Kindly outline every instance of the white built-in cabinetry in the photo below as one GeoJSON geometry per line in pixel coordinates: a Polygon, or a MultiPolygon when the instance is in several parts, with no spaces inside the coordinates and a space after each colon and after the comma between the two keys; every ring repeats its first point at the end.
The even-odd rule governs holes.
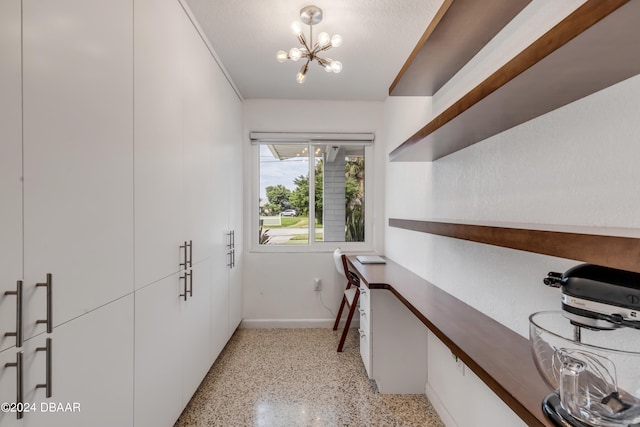
{"type": "Polygon", "coordinates": [[[8,0],[0,2],[0,200],[0,402],[16,402],[18,378],[17,359],[22,358],[23,402],[35,403],[38,411],[21,414],[0,412],[0,426],[172,426],[241,319],[241,249],[235,248],[236,267],[232,269],[228,234],[241,226],[241,104],[179,0],[68,0],[64,1],[8,0]],[[42,403],[79,403],[81,413],[51,414],[40,411],[42,403]],[[16,346],[16,332],[17,282],[23,281],[22,305],[23,345],[16,346]],[[51,398],[43,386],[48,375],[52,380],[51,398]],[[48,273],[53,280],[50,288],[35,285],[46,281],[48,273]],[[50,318],[47,314],[47,289],[51,291],[50,318]],[[181,246],[190,241],[188,261],[181,246]],[[52,319],[50,332],[42,320],[52,319]],[[47,374],[47,358],[51,355],[51,370],[47,374]]]}
{"type": "Polygon", "coordinates": [[[380,393],[391,394],[422,394],[427,380],[427,335],[424,326],[388,289],[371,289],[361,282],[359,301],[360,322],[358,331],[360,336],[360,352],[368,377],[375,380],[380,393]],[[402,353],[399,357],[398,349],[402,349],[402,353]]]}
{"type": "Polygon", "coordinates": [[[133,409],[133,200],[132,31],[132,10],[130,1],[2,1],[1,69],[2,105],[2,154],[2,257],[1,311],[10,313],[11,319],[2,318],[2,363],[0,367],[0,402],[17,402],[17,382],[22,381],[22,402],[34,405],[20,420],[15,412],[0,413],[0,425],[37,426],[132,425],[133,409]],[[17,330],[15,285],[18,280],[23,281],[22,304],[22,345],[4,334],[17,330]],[[41,403],[76,402],[82,413],[53,414],[42,411],[41,403]],[[47,377],[51,378],[51,397],[43,385],[48,384],[47,377]],[[36,285],[47,282],[48,274],[52,278],[50,287],[36,285]],[[106,411],[109,405],[119,406],[119,411],[106,411]],[[21,356],[21,369],[14,365],[21,356]]]}
{"type": "MultiPolygon", "coordinates": [[[[21,23],[20,0],[5,0],[0,3],[0,65],[0,127],[0,302],[0,325],[12,325],[10,329],[15,329],[16,312],[15,314],[16,301],[15,296],[5,296],[3,292],[15,290],[17,280],[22,279],[22,248],[23,244],[22,233],[22,161],[21,86],[21,23]]],[[[0,331],[0,351],[15,345],[15,337],[4,337],[5,331],[0,331]]],[[[4,378],[3,374],[0,378],[0,386],[4,378]]]]}
{"type": "Polygon", "coordinates": [[[371,317],[370,290],[365,284],[360,285],[359,304],[358,308],[359,314],[359,327],[358,331],[360,336],[360,352],[366,372],[369,378],[373,378],[371,359],[372,340],[371,339],[371,317]]]}

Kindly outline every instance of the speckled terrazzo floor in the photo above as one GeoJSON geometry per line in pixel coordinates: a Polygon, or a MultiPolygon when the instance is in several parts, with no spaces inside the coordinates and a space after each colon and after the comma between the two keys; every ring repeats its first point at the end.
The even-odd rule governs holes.
{"type": "Polygon", "coordinates": [[[343,353],[336,352],[339,334],[329,329],[238,329],[231,339],[193,397],[174,427],[209,426],[237,427],[246,426],[288,427],[301,426],[413,426],[444,427],[425,395],[384,395],[377,392],[375,384],[367,379],[359,352],[357,331],[352,331],[349,335],[343,353]]]}

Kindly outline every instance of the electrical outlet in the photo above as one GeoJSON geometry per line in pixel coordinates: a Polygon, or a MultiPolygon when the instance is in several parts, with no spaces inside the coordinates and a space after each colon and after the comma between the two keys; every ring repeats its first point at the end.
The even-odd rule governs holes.
{"type": "Polygon", "coordinates": [[[319,278],[315,278],[313,279],[314,283],[314,291],[320,291],[321,289],[321,279],[319,278]]]}

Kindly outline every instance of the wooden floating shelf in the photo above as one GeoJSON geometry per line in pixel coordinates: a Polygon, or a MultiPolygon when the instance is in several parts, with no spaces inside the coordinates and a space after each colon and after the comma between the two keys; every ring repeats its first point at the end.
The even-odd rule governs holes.
{"type": "Polygon", "coordinates": [[[542,379],[535,366],[527,339],[387,258],[387,264],[360,264],[354,256],[350,256],[349,262],[364,284],[371,289],[388,289],[430,330],[457,356],[501,399],[529,426],[552,426],[551,421],[542,413],[541,404],[543,398],[551,392],[542,379]]]}
{"type": "Polygon", "coordinates": [[[523,9],[529,4],[531,0],[445,0],[388,90],[390,96],[401,96],[432,95],[436,92],[474,56],[506,25],[523,9]]]}
{"type": "Polygon", "coordinates": [[[494,223],[460,223],[389,218],[389,226],[399,228],[470,241],[536,253],[585,262],[640,273],[640,230],[636,229],[546,226],[526,224],[494,223]]]}
{"type": "Polygon", "coordinates": [[[390,161],[433,161],[467,147],[534,118],[575,101],[640,73],[640,57],[637,53],[640,42],[640,26],[637,21],[640,11],[640,1],[618,0],[589,0],[557,25],[431,121],[389,154],[390,161]]]}

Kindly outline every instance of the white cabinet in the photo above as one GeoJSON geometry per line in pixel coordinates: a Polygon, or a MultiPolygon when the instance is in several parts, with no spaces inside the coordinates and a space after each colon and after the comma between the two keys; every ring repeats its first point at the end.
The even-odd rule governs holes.
{"type": "Polygon", "coordinates": [[[179,257],[179,245],[188,238],[183,230],[187,210],[184,203],[182,123],[182,96],[183,45],[182,34],[184,13],[177,1],[137,0],[134,4],[134,106],[135,128],[134,134],[135,208],[135,255],[136,259],[135,282],[136,290],[178,271],[179,257]]]}
{"type": "MultiPolygon", "coordinates": [[[[133,318],[133,295],[129,295],[55,328],[51,334],[41,334],[26,341],[21,349],[22,365],[23,402],[29,404],[29,411],[23,413],[22,419],[18,420],[15,413],[0,413],[0,426],[42,427],[127,426],[133,426],[133,318]],[[51,358],[50,384],[47,378],[47,357],[51,358]],[[46,397],[46,389],[38,385],[50,385],[51,397],[46,397]]],[[[16,402],[17,368],[5,367],[5,363],[15,363],[18,351],[9,348],[0,354],[0,398],[2,402],[16,402]]]]}
{"type": "MultiPolygon", "coordinates": [[[[6,364],[12,364],[16,363],[17,355],[22,349],[11,348],[0,353],[0,404],[7,402],[12,403],[17,401],[17,393],[18,371],[16,367],[6,367],[6,364]]],[[[0,409],[0,425],[4,427],[22,427],[24,424],[24,419],[18,420],[15,412],[6,412],[0,409]]],[[[14,410],[16,408],[9,408],[14,410]]],[[[24,359],[24,351],[23,356],[24,359]]]]}
{"type": "Polygon", "coordinates": [[[212,360],[215,360],[224,347],[228,339],[228,321],[229,306],[228,267],[225,261],[225,258],[215,257],[212,272],[211,313],[211,343],[210,356],[212,360]]]}
{"type": "Polygon", "coordinates": [[[181,337],[182,359],[182,407],[186,406],[214,361],[209,354],[210,345],[211,301],[211,259],[208,258],[193,265],[192,273],[191,292],[186,301],[181,300],[181,337]]]}
{"type": "Polygon", "coordinates": [[[371,357],[372,340],[371,339],[371,315],[370,292],[369,288],[365,285],[361,283],[360,289],[358,313],[359,311],[359,330],[358,330],[360,337],[360,352],[368,377],[373,379],[371,357]]]}
{"type": "Polygon", "coordinates": [[[14,415],[0,412],[1,426],[169,426],[175,421],[241,319],[241,280],[239,271],[227,268],[226,232],[242,228],[242,122],[241,103],[177,0],[4,0],[0,4],[0,164],[0,401],[15,402],[17,370],[10,365],[22,354],[24,402],[78,404],[81,412],[54,413],[38,411],[19,420],[14,415]],[[15,348],[15,338],[3,334],[15,330],[16,296],[10,295],[19,279],[24,279],[24,346],[15,348]],[[192,297],[181,299],[184,282],[180,280],[183,256],[180,246],[186,240],[193,240],[192,297]],[[46,340],[51,340],[53,396],[46,399],[45,390],[36,386],[46,379],[46,340]],[[46,281],[48,272],[52,274],[52,333],[39,322],[47,317],[47,289],[35,285],[46,281]]]}
{"type": "Polygon", "coordinates": [[[140,427],[170,425],[177,419],[213,363],[209,353],[210,343],[210,330],[211,260],[207,259],[193,265],[191,281],[187,278],[187,288],[191,288],[191,294],[184,300],[184,272],[173,275],[144,288],[136,291],[135,314],[135,425],[140,427]]]}
{"type": "Polygon", "coordinates": [[[220,208],[220,197],[214,184],[215,171],[225,159],[213,157],[214,146],[217,142],[215,138],[215,100],[212,91],[212,81],[215,63],[207,47],[189,19],[183,13],[183,49],[182,104],[184,159],[184,194],[185,234],[189,239],[193,239],[194,251],[193,264],[213,255],[213,245],[218,243],[218,236],[214,227],[216,210],[220,208]]]}
{"type": "MultiPolygon", "coordinates": [[[[217,271],[214,275],[214,281],[225,283],[226,288],[227,319],[224,323],[227,329],[226,338],[228,339],[240,323],[242,316],[242,280],[241,273],[243,242],[242,230],[243,226],[243,177],[242,168],[238,166],[243,164],[243,144],[241,120],[242,115],[241,102],[217,65],[213,68],[212,97],[215,101],[214,128],[214,139],[213,156],[216,166],[213,170],[214,193],[216,197],[216,208],[212,220],[215,236],[220,236],[214,244],[213,250],[217,271]],[[233,232],[233,267],[222,268],[229,263],[229,232],[233,232]]],[[[215,323],[219,325],[223,324],[222,313],[217,313],[220,318],[215,323]]],[[[219,288],[217,296],[224,299],[223,290],[219,288]]],[[[221,299],[213,304],[222,304],[221,299]]],[[[221,346],[215,345],[215,350],[221,346]]]]}
{"type": "Polygon", "coordinates": [[[20,0],[7,0],[0,3],[0,65],[0,198],[2,206],[0,210],[0,326],[0,350],[16,345],[15,337],[4,337],[5,332],[16,332],[16,296],[4,296],[5,291],[15,291],[17,280],[22,279],[22,141],[21,118],[21,4],[20,0]]]}
{"type": "Polygon", "coordinates": [[[45,291],[34,287],[35,283],[44,282],[48,273],[53,273],[53,324],[59,325],[133,291],[133,171],[132,66],[132,0],[88,0],[42,1],[22,1],[23,19],[23,116],[25,338],[44,331],[43,325],[36,325],[36,320],[45,318],[45,291]]]}
{"type": "Polygon", "coordinates": [[[25,415],[27,427],[81,427],[90,426],[100,427],[121,426],[133,426],[133,334],[134,300],[133,295],[129,295],[56,328],[52,334],[38,335],[25,344],[25,363],[28,367],[24,382],[29,385],[25,394],[25,402],[35,402],[38,407],[38,413],[25,415]],[[35,352],[36,348],[45,346],[48,336],[52,343],[52,397],[47,399],[43,388],[34,388],[35,384],[46,384],[46,351],[35,352]],[[51,412],[51,403],[57,408],[61,402],[66,410],[51,412]]]}
{"type": "Polygon", "coordinates": [[[427,330],[424,325],[390,290],[382,289],[368,290],[370,307],[369,317],[370,361],[370,375],[376,382],[380,393],[389,394],[423,394],[427,381],[427,330]],[[402,349],[401,355],[397,349],[402,349]]]}
{"type": "Polygon", "coordinates": [[[180,275],[175,274],[137,291],[135,295],[135,401],[136,405],[134,425],[138,427],[168,426],[177,419],[182,409],[182,361],[180,307],[183,302],[179,296],[182,290],[180,275]]]}

